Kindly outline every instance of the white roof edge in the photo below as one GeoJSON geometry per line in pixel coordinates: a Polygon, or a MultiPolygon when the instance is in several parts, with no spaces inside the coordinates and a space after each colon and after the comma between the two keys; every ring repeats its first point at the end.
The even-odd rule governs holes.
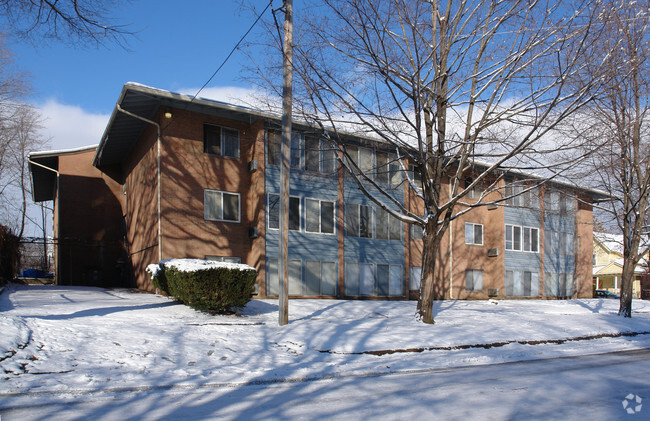
{"type": "Polygon", "coordinates": [[[48,157],[61,155],[75,153],[97,148],[98,144],[89,145],[76,148],[64,149],[57,150],[43,151],[30,152],[28,155],[29,158],[36,157],[48,157]]]}

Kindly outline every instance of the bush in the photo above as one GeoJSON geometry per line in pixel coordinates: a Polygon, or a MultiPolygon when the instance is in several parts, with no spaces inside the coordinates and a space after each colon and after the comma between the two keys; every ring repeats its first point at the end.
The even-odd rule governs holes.
{"type": "Polygon", "coordinates": [[[10,231],[10,229],[0,224],[0,285],[3,285],[14,278],[17,272],[18,265],[20,258],[19,238],[10,231]]]}
{"type": "Polygon", "coordinates": [[[194,259],[173,259],[163,261],[157,265],[150,265],[147,269],[152,276],[154,286],[158,289],[195,309],[212,311],[221,313],[230,311],[234,308],[245,306],[254,292],[255,281],[257,274],[255,269],[247,265],[227,263],[194,259]]]}

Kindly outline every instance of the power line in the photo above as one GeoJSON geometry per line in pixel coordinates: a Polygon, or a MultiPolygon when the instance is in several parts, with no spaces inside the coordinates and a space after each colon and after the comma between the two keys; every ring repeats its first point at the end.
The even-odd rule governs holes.
{"type": "Polygon", "coordinates": [[[273,0],[270,0],[268,4],[262,12],[258,16],[254,23],[250,27],[233,48],[228,55],[207,81],[205,83],[192,98],[188,105],[192,103],[196,99],[200,93],[212,80],[235,52],[239,46],[260,20],[266,11],[272,6],[273,0]]]}

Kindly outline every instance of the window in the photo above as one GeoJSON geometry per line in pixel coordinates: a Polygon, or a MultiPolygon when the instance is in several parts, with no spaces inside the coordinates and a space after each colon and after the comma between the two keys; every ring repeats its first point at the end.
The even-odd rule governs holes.
{"type": "Polygon", "coordinates": [[[410,288],[409,286],[410,291],[419,291],[421,286],[421,282],[422,268],[421,266],[412,266],[410,269],[410,278],[409,276],[410,284],[410,288]]]}
{"type": "Polygon", "coordinates": [[[323,201],[315,199],[305,199],[305,232],[330,234],[334,234],[334,202],[328,201],[323,201]]]}
{"type": "Polygon", "coordinates": [[[307,171],[320,172],[324,174],[334,174],[336,171],[336,153],[328,146],[326,141],[311,137],[305,137],[305,168],[307,171]]]}
{"type": "Polygon", "coordinates": [[[465,283],[466,281],[465,289],[468,291],[483,291],[483,270],[465,270],[465,283]]]}
{"type": "Polygon", "coordinates": [[[292,169],[302,169],[301,162],[301,150],[302,152],[301,143],[301,137],[299,134],[293,133],[291,140],[290,165],[292,169]]]}
{"type": "Polygon", "coordinates": [[[206,124],[204,126],[204,152],[206,153],[228,157],[239,158],[239,134],[238,130],[206,124]]]}
{"type": "Polygon", "coordinates": [[[204,190],[204,219],[208,220],[238,222],[240,221],[240,195],[236,193],[230,193],[212,190],[204,190]]]}
{"type": "Polygon", "coordinates": [[[523,251],[534,252],[539,252],[539,229],[535,228],[527,227],[523,227],[523,251]]]}
{"type": "Polygon", "coordinates": [[[505,249],[513,251],[539,252],[539,228],[525,227],[511,225],[505,225],[505,249]]]}
{"type": "Polygon", "coordinates": [[[505,273],[505,278],[504,287],[506,296],[540,296],[540,287],[539,276],[538,272],[508,270],[505,273]]]}
{"type": "Polygon", "coordinates": [[[380,208],[378,208],[376,212],[376,239],[393,240],[401,240],[402,222],[386,211],[380,208]]]}
{"type": "MultiPolygon", "coordinates": [[[[479,199],[483,193],[482,185],[482,181],[478,183],[471,189],[467,191],[467,198],[472,199],[479,199]]],[[[475,181],[472,177],[466,177],[464,181],[464,185],[466,189],[475,181]]]]}
{"type": "MultiPolygon", "coordinates": [[[[279,229],[280,215],[280,196],[276,194],[268,194],[268,225],[270,229],[279,229]]],[[[300,198],[296,197],[289,197],[289,230],[300,231],[300,198]]]]}
{"type": "Polygon", "coordinates": [[[525,207],[533,209],[540,209],[539,198],[539,189],[536,187],[532,187],[516,182],[508,182],[505,187],[505,198],[506,196],[505,204],[509,206],[521,207],[525,207]]]}
{"type": "Polygon", "coordinates": [[[410,239],[413,240],[422,240],[423,238],[423,233],[424,229],[420,226],[415,224],[410,224],[410,239]]]}
{"type": "Polygon", "coordinates": [[[413,182],[416,187],[421,189],[422,187],[422,177],[420,171],[416,169],[417,168],[413,165],[409,165],[409,174],[408,174],[410,178],[413,182]]]}
{"type": "Polygon", "coordinates": [[[376,164],[375,178],[378,183],[388,184],[389,177],[389,173],[388,154],[383,152],[376,152],[376,160],[377,166],[376,164]]]}
{"type": "Polygon", "coordinates": [[[549,212],[555,212],[563,214],[573,213],[575,209],[575,202],[574,198],[567,194],[563,192],[555,190],[547,190],[545,194],[544,201],[545,210],[549,212]]]}
{"type": "Polygon", "coordinates": [[[239,257],[216,256],[211,256],[207,255],[206,254],[205,259],[206,260],[231,263],[241,263],[241,258],[239,257]]]}
{"type": "Polygon", "coordinates": [[[305,261],[305,290],[304,295],[309,296],[321,295],[334,296],[336,295],[338,275],[336,269],[336,263],[332,262],[310,261],[305,261]]]}
{"type": "Polygon", "coordinates": [[[404,296],[403,288],[402,265],[359,263],[346,263],[345,270],[345,295],[350,296],[404,296]]]}
{"type": "Polygon", "coordinates": [[[370,175],[371,179],[374,171],[373,158],[373,151],[370,149],[361,147],[358,148],[359,158],[359,168],[361,172],[367,175],[370,175]]]}
{"type": "Polygon", "coordinates": [[[267,142],[268,146],[267,157],[267,163],[270,165],[281,165],[281,134],[276,131],[270,131],[270,129],[267,133],[267,142]]]}
{"type": "Polygon", "coordinates": [[[402,181],[401,170],[401,165],[397,159],[396,155],[390,153],[388,157],[389,161],[389,169],[390,185],[394,187],[400,185],[402,181]]]}
{"type": "Polygon", "coordinates": [[[465,244],[483,245],[483,225],[481,224],[469,223],[465,223],[465,244]]]}
{"type": "MultiPolygon", "coordinates": [[[[282,139],[281,132],[269,130],[267,134],[268,141],[267,162],[270,165],[281,165],[282,161],[281,149],[282,139]]],[[[302,169],[302,140],[300,134],[294,133],[291,138],[290,165],[292,169],[302,169]]]]}
{"type": "Polygon", "coordinates": [[[321,172],[320,143],[320,142],[317,138],[309,137],[305,137],[305,170],[310,171],[321,172]]]}
{"type": "Polygon", "coordinates": [[[575,281],[572,273],[552,273],[544,272],[544,296],[563,297],[569,297],[575,295],[575,281]]]}
{"type": "Polygon", "coordinates": [[[371,207],[365,205],[351,204],[345,204],[345,235],[352,237],[371,238],[373,237],[372,226],[372,214],[371,207]]]}

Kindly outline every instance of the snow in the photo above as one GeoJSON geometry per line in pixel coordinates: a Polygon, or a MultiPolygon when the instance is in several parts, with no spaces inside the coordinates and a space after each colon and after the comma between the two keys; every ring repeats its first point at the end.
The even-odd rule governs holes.
{"type": "Polygon", "coordinates": [[[255,270],[254,268],[248,265],[235,263],[214,261],[201,259],[166,259],[157,264],[151,264],[146,267],[146,271],[154,278],[162,268],[160,267],[170,268],[174,268],[182,272],[193,272],[206,269],[217,268],[223,268],[243,271],[244,270],[255,270]]]}
{"type": "Polygon", "coordinates": [[[0,409],[19,406],[28,399],[44,399],[42,394],[65,394],[96,393],[113,388],[135,391],[156,388],[187,388],[212,385],[264,384],[357,375],[361,376],[480,365],[646,348],[650,347],[650,302],[633,300],[633,319],[617,317],[618,300],[586,299],[556,301],[536,300],[442,301],[434,303],[435,325],[426,325],[415,321],[415,301],[289,300],[290,324],[278,326],[277,300],[252,300],[239,314],[210,316],[162,296],[121,289],[108,290],[89,287],[35,286],[10,285],[0,298],[0,400],[0,409]]]}

